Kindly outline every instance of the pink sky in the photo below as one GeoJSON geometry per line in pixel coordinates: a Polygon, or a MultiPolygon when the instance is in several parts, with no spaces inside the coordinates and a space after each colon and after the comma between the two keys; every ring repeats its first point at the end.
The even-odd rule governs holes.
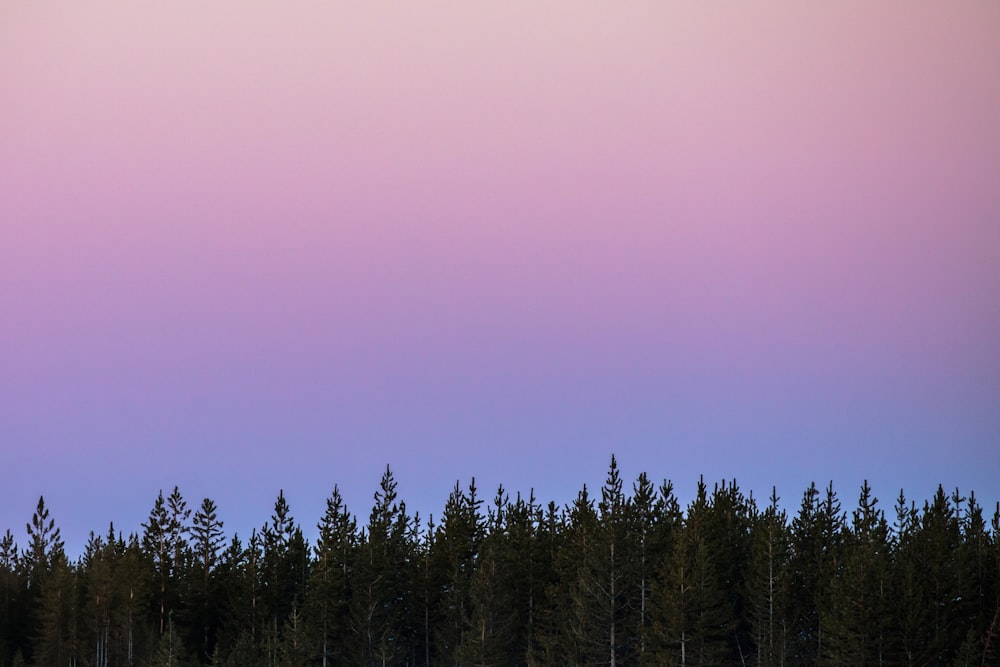
{"type": "Polygon", "coordinates": [[[1000,497],[1000,6],[994,2],[728,5],[716,2],[363,4],[230,2],[150,6],[102,1],[83,6],[13,0],[0,11],[0,454],[19,474],[0,491],[0,528],[22,525],[42,492],[74,541],[112,519],[134,530],[161,486],[213,497],[241,532],[261,520],[281,486],[311,524],[335,482],[363,515],[383,464],[392,463],[414,505],[436,513],[455,479],[472,477],[564,501],[584,482],[599,482],[613,450],[629,474],[644,470],[690,488],[699,474],[732,476],[765,493],[773,482],[791,503],[811,480],[835,479],[848,505],[865,476],[887,500],[902,487],[923,498],[940,482],[1000,497]]]}

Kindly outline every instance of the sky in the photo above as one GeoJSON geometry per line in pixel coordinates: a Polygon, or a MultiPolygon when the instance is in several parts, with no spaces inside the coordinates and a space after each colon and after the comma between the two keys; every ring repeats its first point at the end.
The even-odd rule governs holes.
{"type": "Polygon", "coordinates": [[[438,515],[456,481],[491,499],[498,485],[562,504],[603,482],[613,452],[626,478],[672,479],[684,505],[699,480],[736,479],[743,491],[765,499],[773,487],[793,511],[809,483],[833,484],[847,510],[867,478],[889,514],[900,488],[920,504],[938,488],[972,490],[990,513],[1000,494],[1000,6],[994,1],[809,3],[687,1],[575,2],[191,2],[2,0],[0,14],[0,520],[24,544],[24,526],[42,494],[71,552],[80,552],[90,530],[139,531],[159,491],[178,487],[191,506],[211,496],[230,536],[264,524],[280,489],[310,535],[335,484],[363,521],[387,463],[410,510],[438,515]]]}

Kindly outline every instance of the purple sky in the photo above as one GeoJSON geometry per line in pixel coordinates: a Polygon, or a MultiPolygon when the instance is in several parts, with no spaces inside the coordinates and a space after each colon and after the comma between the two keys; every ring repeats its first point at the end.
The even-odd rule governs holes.
{"type": "Polygon", "coordinates": [[[73,552],[111,520],[124,531],[138,530],[159,490],[177,484],[192,506],[211,495],[230,533],[264,523],[280,487],[310,532],[335,482],[354,511],[366,518],[381,471],[391,463],[410,508],[438,514],[454,482],[475,476],[485,497],[499,484],[566,503],[584,483],[600,485],[613,451],[626,475],[673,479],[685,504],[699,475],[732,478],[761,497],[774,485],[792,508],[809,483],[833,480],[847,509],[867,477],[888,510],[900,487],[922,502],[937,486],[972,488],[989,509],[1000,496],[1000,7],[997,3],[845,2],[823,7],[771,2],[735,7],[713,2],[398,4],[183,2],[154,7],[105,0],[83,6],[11,0],[0,9],[0,484],[0,525],[18,536],[42,493],[73,552]]]}

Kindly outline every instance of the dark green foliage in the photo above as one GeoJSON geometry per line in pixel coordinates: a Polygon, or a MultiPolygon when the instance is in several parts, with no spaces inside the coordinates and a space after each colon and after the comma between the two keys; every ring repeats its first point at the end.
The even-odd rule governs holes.
{"type": "Polygon", "coordinates": [[[351,663],[367,665],[404,665],[414,650],[413,642],[415,630],[411,615],[414,605],[412,585],[413,577],[411,551],[414,546],[410,539],[412,518],[406,513],[405,504],[397,502],[396,483],[388,466],[374,497],[375,502],[366,527],[361,533],[356,563],[351,611],[355,639],[351,647],[354,652],[351,663]]]}
{"type": "MultiPolygon", "coordinates": [[[[285,629],[290,618],[303,605],[309,562],[308,546],[299,527],[295,523],[282,490],[275,503],[270,522],[264,525],[261,531],[263,550],[260,570],[262,595],[261,600],[263,608],[262,619],[265,623],[262,636],[272,663],[277,664],[279,652],[285,644],[285,629]]],[[[298,632],[299,628],[296,623],[291,629],[298,632]]]]}
{"type": "Polygon", "coordinates": [[[704,481],[699,481],[696,497],[688,509],[673,543],[673,549],[664,562],[661,577],[654,591],[654,606],[653,635],[659,662],[663,664],[708,665],[738,663],[742,647],[737,638],[741,630],[737,611],[740,600],[742,561],[728,562],[727,557],[736,551],[735,545],[745,539],[742,535],[728,533],[725,526],[730,525],[740,534],[744,529],[735,527],[741,520],[733,503],[740,498],[733,485],[732,489],[725,485],[717,488],[710,499],[704,481]]]}
{"type": "Polygon", "coordinates": [[[798,515],[793,519],[791,527],[791,557],[789,563],[790,592],[788,602],[790,636],[789,641],[790,654],[795,664],[808,665],[816,664],[824,653],[825,616],[832,603],[832,586],[841,573],[845,525],[845,520],[831,482],[823,500],[814,483],[805,492],[798,515]]]}
{"type": "Polygon", "coordinates": [[[200,628],[200,635],[198,645],[199,658],[206,659],[213,654],[218,629],[220,609],[218,601],[220,597],[216,590],[218,553],[225,541],[222,521],[218,519],[216,504],[206,497],[195,514],[190,533],[192,538],[193,560],[190,595],[191,602],[190,617],[194,628],[200,628]]]}
{"type": "MultiPolygon", "coordinates": [[[[434,538],[430,559],[429,583],[430,587],[429,605],[437,611],[434,615],[436,632],[431,633],[433,659],[442,664],[458,664],[464,637],[473,633],[472,583],[484,531],[483,518],[480,513],[482,503],[473,480],[467,493],[457,483],[449,496],[434,538]]],[[[487,592],[480,588],[480,596],[487,592]]],[[[482,619],[478,619],[482,631],[482,619]]]]}
{"type": "Polygon", "coordinates": [[[170,618],[183,613],[181,602],[183,592],[182,587],[189,559],[187,537],[189,512],[177,486],[166,501],[161,490],[147,520],[143,525],[142,550],[150,564],[148,585],[154,601],[151,613],[156,620],[159,636],[165,632],[170,618]]]}
{"type": "Polygon", "coordinates": [[[20,565],[17,545],[9,528],[0,541],[0,665],[10,664],[19,646],[17,638],[24,635],[25,620],[22,616],[22,604],[24,597],[22,586],[24,579],[20,574],[20,565]]]}
{"type": "Polygon", "coordinates": [[[314,551],[314,557],[306,593],[306,609],[315,622],[314,651],[320,656],[321,665],[347,664],[346,646],[351,635],[350,603],[351,597],[351,581],[355,564],[358,537],[356,520],[349,513],[338,489],[335,485],[331,497],[327,500],[325,513],[318,525],[319,535],[314,551]]]}
{"type": "Polygon", "coordinates": [[[245,540],[225,536],[215,503],[206,498],[193,514],[176,488],[167,498],[160,492],[140,534],[92,533],[77,561],[67,559],[59,531],[41,498],[27,526],[27,547],[20,551],[10,530],[0,537],[0,665],[283,667],[347,665],[997,665],[1000,657],[1000,502],[988,521],[974,494],[938,492],[920,508],[900,493],[891,525],[866,482],[854,508],[844,513],[831,484],[823,493],[812,484],[791,521],[779,504],[776,491],[763,511],[732,482],[698,486],[696,496],[683,512],[668,482],[656,489],[644,473],[627,490],[613,457],[599,497],[584,487],[573,502],[562,508],[500,489],[485,506],[474,483],[455,486],[437,523],[408,514],[389,468],[382,477],[367,522],[360,527],[335,486],[310,548],[281,491],[269,521],[245,540]]]}
{"type": "Polygon", "coordinates": [[[891,635],[888,620],[891,607],[889,532],[888,525],[866,481],[862,487],[857,508],[853,511],[851,528],[845,533],[843,550],[838,565],[838,574],[831,582],[829,603],[821,612],[820,617],[827,634],[821,657],[824,664],[883,664],[891,651],[891,635]]]}
{"type": "Polygon", "coordinates": [[[785,512],[779,508],[776,488],[772,493],[769,506],[760,514],[755,507],[751,506],[750,554],[746,579],[745,602],[750,633],[749,641],[755,648],[755,664],[765,666],[788,664],[788,625],[789,563],[790,555],[789,530],[785,512]]]}

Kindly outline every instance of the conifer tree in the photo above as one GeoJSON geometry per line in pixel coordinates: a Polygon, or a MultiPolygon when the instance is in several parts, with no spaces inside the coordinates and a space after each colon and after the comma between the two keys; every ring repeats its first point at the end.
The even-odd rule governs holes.
{"type": "Polygon", "coordinates": [[[746,663],[751,640],[747,619],[746,602],[744,596],[750,550],[750,520],[747,500],[740,491],[735,480],[723,481],[715,485],[711,497],[708,527],[706,535],[716,577],[715,587],[722,592],[723,600],[719,618],[720,651],[725,662],[746,663]]]}
{"type": "Polygon", "coordinates": [[[408,568],[411,562],[407,538],[411,532],[411,519],[406,512],[405,504],[397,501],[396,482],[388,465],[380,483],[366,529],[362,533],[358,554],[356,571],[356,585],[352,597],[352,621],[358,640],[358,654],[352,663],[363,665],[402,665],[411,652],[412,628],[407,625],[412,599],[408,568]]]}
{"type": "Polygon", "coordinates": [[[351,580],[353,576],[357,545],[357,522],[348,511],[338,487],[334,486],[332,494],[326,501],[326,510],[318,526],[318,537],[314,550],[314,564],[310,573],[306,602],[315,623],[321,665],[346,664],[345,646],[351,638],[350,623],[351,580]]]}
{"type": "Polygon", "coordinates": [[[307,646],[305,625],[298,605],[293,605],[291,611],[285,620],[282,630],[275,664],[279,667],[299,667],[309,663],[309,652],[307,646]]]}
{"type": "Polygon", "coordinates": [[[509,586],[512,621],[511,638],[513,649],[511,662],[515,664],[530,664],[537,654],[535,646],[538,616],[546,605],[545,589],[553,579],[550,552],[545,547],[546,542],[542,532],[542,507],[537,503],[532,490],[526,500],[518,493],[506,509],[504,525],[505,547],[503,553],[503,561],[509,573],[509,586]]]}
{"type": "Polygon", "coordinates": [[[656,519],[656,496],[655,487],[643,472],[633,485],[633,495],[626,512],[626,526],[631,554],[631,566],[633,577],[632,587],[626,592],[627,604],[635,614],[634,649],[638,663],[644,661],[648,642],[649,622],[649,602],[653,579],[654,564],[657,558],[655,542],[656,519]]]}
{"type": "Polygon", "coordinates": [[[268,626],[265,635],[271,664],[277,664],[279,647],[285,622],[294,609],[299,608],[302,604],[308,572],[308,546],[305,542],[301,530],[296,524],[284,494],[280,491],[269,523],[263,526],[261,532],[263,550],[261,568],[264,583],[262,599],[265,607],[268,626]]]}
{"type": "Polygon", "coordinates": [[[938,491],[920,510],[900,492],[892,529],[866,482],[851,513],[843,513],[831,484],[824,495],[812,484],[791,523],[774,493],[763,512],[730,481],[715,485],[710,494],[703,480],[683,514],[668,482],[655,493],[647,475],[640,475],[628,497],[613,458],[599,498],[585,488],[564,508],[498,490],[485,512],[474,483],[453,489],[440,524],[408,515],[387,467],[368,520],[360,531],[336,487],[318,524],[319,540],[310,550],[281,491],[269,521],[244,544],[236,534],[226,543],[214,503],[205,499],[193,518],[177,488],[167,499],[160,493],[141,534],[91,534],[78,561],[71,563],[43,498],[27,526],[28,544],[20,551],[10,531],[0,536],[0,667],[12,664],[100,667],[212,664],[245,667],[317,665],[750,665],[988,665],[997,663],[1000,610],[1000,502],[988,527],[976,497],[938,491]]]}
{"type": "Polygon", "coordinates": [[[518,653],[523,659],[523,649],[519,651],[515,644],[515,630],[519,614],[516,604],[517,589],[507,546],[507,510],[510,505],[509,498],[501,485],[494,497],[492,506],[488,508],[486,518],[469,581],[468,612],[466,625],[457,654],[458,664],[483,666],[516,664],[518,653]]]}
{"type": "Polygon", "coordinates": [[[18,640],[24,633],[23,621],[21,612],[22,592],[22,578],[20,574],[20,564],[18,554],[18,547],[11,532],[8,528],[0,540],[0,664],[8,664],[17,652],[24,649],[18,640]]]}
{"type": "Polygon", "coordinates": [[[727,658],[730,617],[725,592],[719,588],[719,565],[711,553],[710,524],[710,507],[704,480],[699,480],[696,496],[688,508],[681,527],[676,537],[671,555],[664,563],[662,575],[654,593],[656,617],[653,626],[653,634],[657,651],[657,658],[661,664],[698,665],[723,664],[727,658]]]}
{"type": "Polygon", "coordinates": [[[437,632],[433,633],[433,656],[443,664],[456,664],[463,635],[468,631],[471,618],[471,583],[482,537],[483,521],[480,511],[482,503],[473,478],[467,493],[462,490],[457,482],[447,501],[438,527],[432,554],[434,578],[431,584],[437,587],[437,601],[440,606],[437,621],[437,632]]]}
{"type": "Polygon", "coordinates": [[[893,572],[891,630],[890,644],[899,651],[900,663],[906,665],[917,665],[927,614],[924,597],[923,574],[918,547],[920,526],[919,513],[912,501],[908,504],[902,488],[895,504],[896,517],[893,533],[893,572]]]}
{"type": "Polygon", "coordinates": [[[143,550],[150,562],[150,587],[154,594],[154,614],[157,619],[159,635],[165,633],[168,618],[179,611],[181,604],[181,586],[186,562],[187,544],[185,536],[187,529],[186,522],[190,513],[176,485],[169,499],[165,499],[161,490],[146,522],[141,524],[144,531],[142,539],[143,550]]]}
{"type": "Polygon", "coordinates": [[[138,653],[137,647],[146,641],[149,629],[142,622],[146,616],[143,612],[149,598],[147,568],[147,559],[142,552],[140,540],[137,534],[132,533],[127,540],[120,537],[115,541],[115,551],[118,556],[114,577],[115,591],[115,599],[120,600],[116,613],[112,617],[117,629],[114,635],[118,644],[118,652],[122,657],[121,663],[129,665],[134,664],[138,653]]]}
{"type": "Polygon", "coordinates": [[[26,527],[28,538],[28,546],[21,558],[27,581],[27,592],[26,601],[30,610],[27,620],[35,637],[32,651],[26,653],[29,661],[45,663],[70,657],[70,646],[75,638],[70,635],[73,628],[72,607],[73,582],[71,568],[65,554],[60,532],[45,505],[44,498],[40,497],[35,511],[26,527]]]}
{"type": "Polygon", "coordinates": [[[841,547],[844,537],[845,520],[831,482],[827,489],[825,498],[821,500],[816,484],[811,484],[804,494],[798,515],[792,520],[791,559],[788,566],[792,593],[789,597],[791,659],[801,665],[815,664],[823,653],[824,629],[821,614],[831,604],[831,587],[839,572],[841,547]]]}
{"type": "Polygon", "coordinates": [[[994,616],[1000,608],[999,589],[1000,577],[996,577],[994,571],[992,536],[974,492],[970,493],[960,519],[962,534],[961,544],[954,556],[961,598],[958,611],[961,615],[963,625],[968,625],[976,647],[980,649],[994,616]]]}
{"type": "Polygon", "coordinates": [[[28,537],[28,547],[23,556],[23,561],[28,577],[29,588],[40,583],[56,558],[63,553],[63,545],[59,530],[45,505],[44,498],[40,497],[37,506],[30,523],[26,524],[26,530],[28,537]]]}
{"type": "Polygon", "coordinates": [[[61,547],[48,554],[48,569],[45,576],[40,583],[40,597],[36,622],[36,639],[33,654],[35,664],[44,665],[71,664],[79,659],[77,601],[78,590],[76,573],[61,547]]]}
{"type": "Polygon", "coordinates": [[[249,543],[245,548],[237,533],[233,536],[219,557],[216,572],[218,597],[216,601],[219,609],[219,626],[214,654],[218,657],[217,662],[234,654],[239,644],[242,648],[236,653],[243,656],[249,645],[255,652],[258,625],[256,593],[259,587],[257,579],[259,556],[259,541],[254,530],[249,543]]]}
{"type": "Polygon", "coordinates": [[[216,570],[219,550],[225,542],[222,521],[218,519],[216,505],[210,498],[204,498],[194,517],[190,531],[194,555],[192,603],[192,612],[195,629],[199,630],[199,658],[204,661],[213,654],[218,620],[218,609],[217,596],[214,589],[216,570]]]}
{"type": "Polygon", "coordinates": [[[995,601],[993,606],[995,610],[981,639],[983,660],[983,665],[992,662],[1000,662],[1000,500],[995,504],[995,510],[991,522],[992,533],[991,538],[991,547],[993,562],[990,579],[991,599],[995,601]]]}
{"type": "MultiPolygon", "coordinates": [[[[569,541],[565,513],[558,510],[556,504],[551,501],[543,508],[539,508],[536,519],[538,526],[536,534],[538,562],[537,576],[539,585],[544,592],[542,603],[538,605],[533,622],[533,628],[528,665],[560,665],[562,649],[560,639],[565,621],[566,611],[569,607],[565,589],[561,584],[564,570],[563,559],[564,543],[569,541]]],[[[591,501],[580,496],[586,496],[586,486],[578,498],[576,503],[585,505],[591,501]]]]}
{"type": "Polygon", "coordinates": [[[159,638],[151,664],[152,667],[188,667],[192,662],[187,653],[186,648],[173,623],[172,614],[168,613],[167,625],[164,632],[159,638]]]}
{"type": "Polygon", "coordinates": [[[961,627],[959,607],[955,602],[961,602],[962,593],[959,584],[954,555],[958,550],[961,542],[961,527],[957,512],[961,499],[956,497],[954,504],[939,485],[933,500],[925,505],[921,518],[920,527],[913,545],[921,572],[920,585],[925,613],[921,630],[913,649],[918,661],[951,661],[957,648],[965,638],[968,627],[961,627]]]}
{"type": "Polygon", "coordinates": [[[762,513],[754,512],[751,528],[751,544],[746,596],[752,641],[756,650],[756,665],[769,667],[787,664],[787,616],[789,541],[786,512],[778,506],[779,498],[773,487],[769,505],[762,513]]]}
{"type": "Polygon", "coordinates": [[[549,598],[557,602],[554,611],[557,617],[557,633],[549,651],[556,655],[561,655],[567,664],[588,664],[602,661],[607,657],[600,640],[602,628],[596,627],[600,615],[593,607],[601,602],[597,599],[590,563],[600,554],[598,514],[585,484],[574,501],[565,511],[564,524],[565,537],[557,554],[556,569],[559,578],[557,587],[551,590],[549,598]]]}
{"type": "Polygon", "coordinates": [[[890,608],[889,587],[890,559],[888,533],[888,525],[866,480],[862,486],[857,508],[853,511],[851,531],[847,531],[838,574],[831,583],[829,604],[819,611],[826,631],[826,638],[822,657],[824,664],[885,664],[891,632],[887,623],[890,608]]]}
{"type": "Polygon", "coordinates": [[[114,577],[117,557],[114,548],[113,525],[108,533],[112,536],[107,544],[102,537],[91,532],[80,565],[82,585],[84,592],[84,647],[94,647],[93,664],[99,667],[106,667],[110,659],[109,653],[111,648],[112,615],[116,612],[114,577]]]}

